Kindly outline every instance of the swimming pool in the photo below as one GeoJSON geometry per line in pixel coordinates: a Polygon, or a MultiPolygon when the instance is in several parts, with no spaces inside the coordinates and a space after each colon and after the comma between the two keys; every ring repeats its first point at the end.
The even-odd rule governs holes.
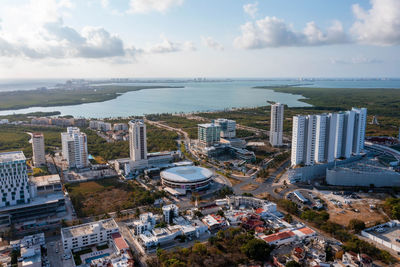
{"type": "Polygon", "coordinates": [[[103,254],[96,256],[84,259],[86,260],[84,261],[88,264],[90,264],[92,260],[95,260],[101,258],[106,257],[110,255],[109,253],[104,253],[106,254],[103,254]]]}

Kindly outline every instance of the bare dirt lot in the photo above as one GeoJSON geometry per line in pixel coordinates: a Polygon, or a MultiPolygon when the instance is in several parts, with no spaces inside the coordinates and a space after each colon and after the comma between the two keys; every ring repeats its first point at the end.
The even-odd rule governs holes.
{"type": "Polygon", "coordinates": [[[373,226],[377,222],[383,222],[387,219],[385,215],[379,208],[379,206],[383,201],[380,195],[373,196],[361,195],[361,199],[357,199],[347,198],[339,195],[335,195],[329,192],[322,192],[320,191],[318,195],[320,197],[325,201],[328,207],[328,212],[330,216],[330,220],[346,227],[351,219],[358,219],[364,221],[367,227],[373,226]]]}

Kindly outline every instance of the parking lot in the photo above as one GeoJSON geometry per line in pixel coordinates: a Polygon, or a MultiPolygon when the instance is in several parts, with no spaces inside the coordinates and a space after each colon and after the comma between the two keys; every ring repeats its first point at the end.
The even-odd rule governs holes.
{"type": "Polygon", "coordinates": [[[65,254],[62,247],[60,238],[55,239],[53,238],[47,242],[47,256],[49,263],[51,267],[56,267],[60,266],[67,267],[74,267],[73,260],[71,259],[65,260],[63,256],[65,254]]]}
{"type": "Polygon", "coordinates": [[[400,246],[400,227],[398,226],[396,227],[388,227],[378,228],[373,231],[370,231],[369,233],[378,237],[387,242],[400,246]]]}

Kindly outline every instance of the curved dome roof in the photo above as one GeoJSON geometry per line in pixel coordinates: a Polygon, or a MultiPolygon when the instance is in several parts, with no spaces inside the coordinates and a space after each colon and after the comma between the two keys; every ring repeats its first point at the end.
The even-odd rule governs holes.
{"type": "Polygon", "coordinates": [[[161,172],[161,177],[172,182],[191,183],[205,180],[211,177],[214,174],[209,170],[207,169],[202,167],[192,166],[184,166],[180,167],[177,167],[171,168],[161,172]]]}

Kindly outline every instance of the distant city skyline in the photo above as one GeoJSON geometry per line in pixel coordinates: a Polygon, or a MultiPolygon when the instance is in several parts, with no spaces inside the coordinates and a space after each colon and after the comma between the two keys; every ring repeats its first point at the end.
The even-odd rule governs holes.
{"type": "Polygon", "coordinates": [[[35,78],[71,78],[130,77],[134,78],[157,77],[230,77],[234,78],[247,77],[400,77],[400,0],[358,0],[318,1],[260,0],[256,1],[208,0],[90,0],[86,1],[70,0],[3,0],[0,9],[0,79],[35,78]]]}

